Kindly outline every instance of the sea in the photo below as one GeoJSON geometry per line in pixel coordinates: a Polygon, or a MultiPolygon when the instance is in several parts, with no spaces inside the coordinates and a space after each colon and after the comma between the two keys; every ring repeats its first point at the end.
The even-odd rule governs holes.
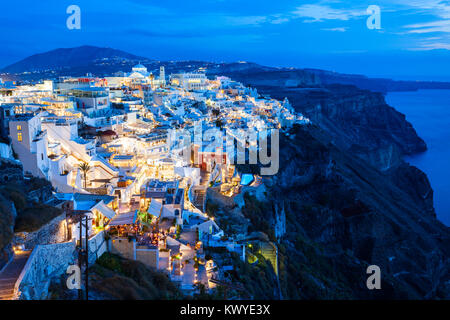
{"type": "Polygon", "coordinates": [[[450,90],[421,90],[413,92],[393,92],[386,95],[386,102],[400,112],[406,115],[407,120],[412,123],[418,134],[427,143],[428,151],[412,156],[404,157],[406,161],[424,171],[427,175],[434,191],[434,204],[438,219],[446,225],[450,227],[450,90]]]}

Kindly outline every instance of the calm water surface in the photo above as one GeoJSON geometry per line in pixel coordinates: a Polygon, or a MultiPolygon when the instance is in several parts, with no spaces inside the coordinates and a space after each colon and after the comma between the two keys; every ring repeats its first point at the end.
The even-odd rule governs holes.
{"type": "Polygon", "coordinates": [[[450,90],[421,90],[416,92],[401,92],[389,93],[386,97],[388,104],[396,108],[397,110],[406,115],[407,120],[411,122],[419,134],[427,143],[429,150],[425,153],[406,158],[405,160],[411,164],[419,168],[427,174],[429,178],[434,191],[435,208],[439,220],[450,227],[450,90]]]}

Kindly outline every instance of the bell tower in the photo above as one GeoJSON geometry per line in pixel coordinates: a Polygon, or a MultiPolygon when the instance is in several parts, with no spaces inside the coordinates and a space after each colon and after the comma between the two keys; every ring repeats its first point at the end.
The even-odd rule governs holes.
{"type": "Polygon", "coordinates": [[[163,85],[165,85],[165,68],[164,66],[160,66],[160,75],[159,77],[163,85]]]}

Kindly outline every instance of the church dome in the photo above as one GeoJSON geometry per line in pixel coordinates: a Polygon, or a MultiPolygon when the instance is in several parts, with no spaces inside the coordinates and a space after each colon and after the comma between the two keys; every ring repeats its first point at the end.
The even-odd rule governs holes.
{"type": "Polygon", "coordinates": [[[132,68],[133,71],[145,71],[146,73],[147,69],[144,65],[140,64],[137,65],[132,68]]]}

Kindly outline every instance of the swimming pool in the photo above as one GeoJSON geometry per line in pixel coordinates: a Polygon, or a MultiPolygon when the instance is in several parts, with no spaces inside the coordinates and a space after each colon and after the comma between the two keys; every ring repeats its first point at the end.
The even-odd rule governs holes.
{"type": "Polygon", "coordinates": [[[254,176],[251,174],[243,174],[241,177],[241,185],[247,186],[251,184],[254,180],[254,176]]]}

